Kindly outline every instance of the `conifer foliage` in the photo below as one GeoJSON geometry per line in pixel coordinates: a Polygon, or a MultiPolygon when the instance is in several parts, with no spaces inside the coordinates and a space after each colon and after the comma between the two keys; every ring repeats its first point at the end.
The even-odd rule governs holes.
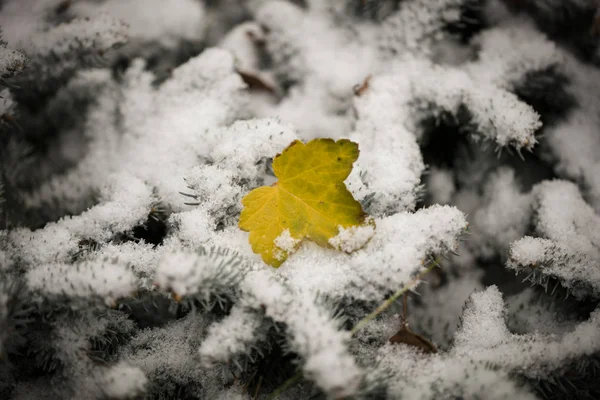
{"type": "Polygon", "coordinates": [[[5,399],[456,399],[600,399],[600,4],[596,0],[0,0],[0,398],[5,399]]]}

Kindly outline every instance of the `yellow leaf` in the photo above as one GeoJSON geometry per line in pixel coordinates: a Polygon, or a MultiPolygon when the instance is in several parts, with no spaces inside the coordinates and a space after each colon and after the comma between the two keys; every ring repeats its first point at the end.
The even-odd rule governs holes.
{"type": "Polygon", "coordinates": [[[359,202],[355,200],[344,184],[359,154],[358,145],[350,140],[315,139],[306,144],[296,140],[274,159],[273,166],[274,174],[280,179],[273,186],[254,189],[242,199],[243,208],[238,226],[243,230],[249,232],[249,241],[254,252],[260,254],[264,262],[278,268],[298,246],[303,239],[307,238],[324,247],[332,247],[329,240],[337,236],[340,231],[348,228],[366,226],[374,227],[372,220],[367,220],[359,202]]]}

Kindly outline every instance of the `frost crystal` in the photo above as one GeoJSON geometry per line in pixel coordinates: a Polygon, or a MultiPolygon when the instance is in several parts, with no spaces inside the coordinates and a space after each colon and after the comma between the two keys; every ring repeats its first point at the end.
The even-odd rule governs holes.
{"type": "Polygon", "coordinates": [[[340,226],[338,235],[330,239],[329,242],[333,247],[344,252],[351,253],[363,247],[371,238],[375,233],[375,227],[367,221],[367,224],[363,226],[344,228],[340,226]]]}
{"type": "MultiPolygon", "coordinates": [[[[300,242],[300,239],[295,239],[290,235],[289,229],[285,229],[274,241],[275,246],[279,249],[280,256],[282,256],[286,253],[290,253],[294,251],[296,247],[300,242]]],[[[276,254],[276,258],[280,258],[277,256],[276,254]]]]}
{"type": "Polygon", "coordinates": [[[39,291],[44,295],[62,295],[70,297],[93,297],[97,296],[104,299],[108,303],[120,297],[124,297],[130,294],[136,289],[134,276],[132,272],[120,265],[107,263],[103,264],[91,262],[86,262],[81,264],[69,265],[52,264],[39,266],[29,272],[27,278],[27,285],[34,291],[39,291]]]}
{"type": "Polygon", "coordinates": [[[156,281],[158,285],[172,291],[178,296],[197,295],[207,300],[213,294],[226,293],[234,289],[236,283],[244,272],[243,260],[234,253],[221,249],[215,248],[207,249],[201,248],[196,252],[186,252],[166,253],[158,265],[156,275],[156,281]]]}
{"type": "Polygon", "coordinates": [[[600,220],[593,210],[582,198],[576,186],[570,182],[556,181],[539,183],[533,190],[535,231],[539,238],[525,237],[513,243],[511,247],[509,267],[519,271],[524,271],[542,275],[541,279],[548,285],[548,277],[557,278],[563,286],[569,289],[577,297],[592,296],[596,298],[600,296],[600,270],[596,266],[600,258],[600,220]],[[565,210],[565,204],[570,205],[565,210]]]}
{"type": "Polygon", "coordinates": [[[123,362],[112,367],[103,374],[101,386],[102,390],[106,396],[115,399],[125,399],[135,397],[145,393],[145,388],[148,383],[148,381],[144,374],[140,369],[131,367],[123,362]]]}

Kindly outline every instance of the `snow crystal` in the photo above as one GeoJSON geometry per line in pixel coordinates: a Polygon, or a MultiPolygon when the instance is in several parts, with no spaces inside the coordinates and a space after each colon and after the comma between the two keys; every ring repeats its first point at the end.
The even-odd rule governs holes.
{"type": "Polygon", "coordinates": [[[110,0],[100,3],[85,1],[79,1],[73,4],[71,11],[76,15],[81,16],[92,17],[101,13],[106,13],[125,22],[129,27],[128,33],[131,39],[157,42],[166,48],[172,48],[178,45],[181,40],[201,40],[205,29],[205,18],[203,4],[192,0],[110,0]]]}
{"type": "Polygon", "coordinates": [[[526,388],[519,385],[509,378],[509,374],[503,371],[499,371],[479,361],[465,360],[460,360],[441,354],[425,356],[417,349],[404,345],[387,344],[380,348],[378,360],[378,372],[388,379],[390,383],[387,393],[390,398],[408,398],[418,400],[422,400],[443,398],[447,396],[451,398],[483,398],[497,400],[507,400],[514,399],[533,400],[538,398],[526,388]]]}
{"type": "Polygon", "coordinates": [[[387,389],[390,397],[406,397],[418,399],[433,399],[442,396],[465,397],[483,397],[492,399],[535,398],[527,389],[516,385],[509,377],[515,371],[534,379],[545,373],[562,368],[565,362],[584,354],[589,354],[600,346],[600,340],[593,330],[598,328],[600,309],[593,312],[589,320],[560,336],[535,334],[515,335],[509,332],[503,321],[505,309],[501,294],[496,287],[492,286],[482,292],[473,294],[467,303],[462,320],[462,325],[455,337],[455,345],[448,353],[424,354],[417,349],[406,345],[388,344],[378,349],[377,367],[368,379],[376,379],[381,374],[392,385],[387,389]]]}
{"type": "Polygon", "coordinates": [[[485,31],[474,40],[479,47],[478,58],[477,62],[468,65],[472,73],[502,88],[511,88],[524,79],[529,72],[536,71],[541,71],[551,67],[560,67],[564,60],[563,53],[559,51],[556,45],[539,32],[526,24],[516,24],[506,26],[496,27],[485,31]]]}
{"type": "Polygon", "coordinates": [[[523,291],[506,298],[508,313],[507,325],[511,332],[519,334],[532,333],[538,333],[559,335],[563,335],[574,329],[572,328],[579,322],[577,316],[572,312],[567,312],[562,308],[563,304],[557,304],[550,302],[545,293],[541,293],[533,288],[528,288],[523,291]]]}
{"type": "Polygon", "coordinates": [[[502,168],[492,174],[484,187],[484,192],[479,207],[473,215],[473,227],[474,241],[469,247],[477,254],[483,257],[492,258],[496,253],[505,254],[510,243],[524,236],[528,226],[531,213],[531,195],[522,193],[516,180],[514,170],[502,168]]]}
{"type": "Polygon", "coordinates": [[[424,166],[416,140],[421,139],[425,132],[422,126],[423,119],[433,113],[447,112],[457,117],[466,106],[475,135],[484,139],[494,141],[500,146],[512,145],[518,148],[531,149],[536,142],[534,134],[541,125],[538,114],[528,105],[520,101],[515,95],[470,75],[464,71],[445,66],[440,66],[415,58],[406,58],[393,64],[394,73],[375,76],[369,82],[369,89],[362,95],[354,98],[358,118],[354,131],[349,137],[361,145],[361,153],[356,168],[368,172],[360,178],[369,191],[354,189],[360,193],[359,200],[363,200],[370,195],[367,211],[376,216],[413,208],[416,201],[416,194],[424,166]],[[394,166],[394,173],[389,173],[390,164],[394,166]]]}
{"type": "Polygon", "coordinates": [[[102,247],[96,252],[90,255],[88,259],[97,260],[111,260],[120,264],[125,265],[133,271],[140,280],[140,284],[147,289],[150,289],[159,258],[159,252],[152,244],[129,242],[117,245],[110,243],[102,247]]]}
{"type": "Polygon", "coordinates": [[[193,167],[184,180],[193,194],[193,200],[189,199],[192,203],[197,202],[200,208],[218,220],[229,214],[233,214],[240,211],[240,203],[242,195],[241,186],[233,182],[238,178],[234,171],[224,169],[216,165],[203,165],[193,167]]]}
{"type": "Polygon", "coordinates": [[[173,236],[167,239],[167,241],[176,238],[192,248],[196,248],[209,242],[213,234],[216,224],[213,217],[206,211],[202,208],[196,208],[192,210],[178,213],[170,215],[169,224],[174,227],[177,228],[173,236]]]}
{"type": "Polygon", "coordinates": [[[373,219],[369,218],[365,223],[365,225],[357,226],[353,226],[346,228],[339,226],[339,234],[329,239],[329,243],[335,248],[347,253],[351,253],[365,246],[365,245],[375,233],[375,225],[373,219]]]}
{"type": "Polygon", "coordinates": [[[443,38],[444,33],[443,28],[446,24],[459,21],[460,15],[460,8],[464,2],[460,0],[445,0],[432,2],[427,0],[417,0],[402,3],[397,12],[384,21],[378,45],[391,55],[402,54],[409,52],[430,54],[432,45],[443,38]]]}
{"type": "Polygon", "coordinates": [[[475,125],[476,133],[486,139],[495,141],[500,146],[512,145],[518,148],[524,147],[530,150],[536,142],[534,135],[535,131],[541,127],[538,114],[527,104],[519,100],[517,96],[494,85],[475,75],[471,75],[464,71],[448,67],[433,66],[427,63],[413,63],[408,71],[414,74],[412,90],[414,98],[423,102],[428,107],[433,105],[458,116],[460,107],[465,106],[471,115],[471,122],[475,125]]]}
{"type": "Polygon", "coordinates": [[[280,260],[285,258],[285,254],[294,252],[302,239],[296,239],[291,236],[289,229],[285,229],[274,241],[276,247],[275,254],[275,258],[280,260]]]}
{"type": "MultiPolygon", "coordinates": [[[[434,343],[439,350],[450,348],[455,330],[460,324],[460,318],[464,309],[465,302],[473,291],[485,289],[480,280],[483,274],[479,271],[472,271],[468,269],[462,270],[460,278],[455,278],[449,273],[445,276],[448,281],[437,287],[435,272],[442,271],[447,272],[445,262],[441,270],[435,270],[424,278],[425,284],[419,286],[418,290],[419,296],[414,305],[409,304],[409,311],[408,320],[412,330],[424,336],[434,343]]],[[[396,320],[395,331],[390,333],[389,337],[396,333],[398,326],[398,320],[396,320]]],[[[451,261],[454,268],[456,257],[452,257],[451,261]]]]}
{"type": "Polygon", "coordinates": [[[249,274],[242,284],[243,297],[242,304],[246,304],[256,309],[263,309],[266,315],[274,320],[285,324],[289,339],[290,348],[301,356],[303,360],[302,368],[305,376],[309,377],[327,394],[334,397],[347,396],[354,394],[360,382],[361,371],[352,356],[348,352],[346,343],[350,338],[350,333],[339,329],[327,311],[314,303],[314,294],[309,292],[295,293],[286,288],[273,279],[268,271],[259,271],[249,274]]]}
{"type": "Polygon", "coordinates": [[[392,216],[375,220],[376,233],[362,250],[349,254],[321,248],[311,243],[304,243],[300,251],[286,261],[285,268],[279,268],[276,273],[285,278],[290,284],[303,290],[314,290],[333,298],[349,296],[358,299],[379,301],[387,291],[396,291],[411,280],[411,276],[427,263],[431,255],[444,253],[459,246],[457,239],[466,227],[465,216],[455,208],[444,206],[435,206],[413,213],[399,213],[392,216]]]}
{"type": "Polygon", "coordinates": [[[145,388],[148,383],[148,380],[141,369],[136,367],[132,367],[125,363],[121,362],[119,364],[112,366],[106,371],[100,379],[100,386],[103,393],[107,396],[113,399],[127,399],[139,396],[145,392],[145,388]]]}
{"type": "Polygon", "coordinates": [[[116,19],[105,13],[94,15],[94,18],[82,18],[76,19],[68,23],[59,25],[52,29],[42,35],[36,35],[35,39],[25,36],[20,38],[19,47],[23,48],[25,52],[45,56],[52,54],[56,57],[62,54],[67,54],[73,51],[73,45],[75,43],[83,49],[107,50],[119,43],[125,42],[127,38],[127,27],[123,22],[116,19]],[[73,42],[72,38],[78,39],[73,42]]]}
{"type": "MultiPolygon", "coordinates": [[[[5,43],[0,42],[0,77],[8,77],[13,75],[19,72],[24,68],[26,59],[24,55],[17,51],[7,48],[5,43]]],[[[0,110],[0,114],[2,113],[0,110]]]]}
{"type": "Polygon", "coordinates": [[[432,167],[429,171],[427,179],[427,184],[428,194],[430,195],[432,203],[441,204],[449,204],[456,189],[454,179],[451,172],[448,170],[435,167],[432,167]]]}
{"type": "Polygon", "coordinates": [[[283,123],[276,119],[268,118],[266,119],[255,119],[236,122],[229,127],[221,129],[220,133],[216,133],[220,139],[219,143],[211,154],[211,158],[220,166],[241,178],[255,181],[260,177],[264,177],[266,169],[257,168],[257,164],[273,158],[298,138],[295,130],[291,125],[283,123]]]}
{"type": "Polygon", "coordinates": [[[506,312],[501,293],[496,286],[490,286],[485,291],[472,294],[467,304],[461,320],[462,325],[460,331],[455,337],[455,342],[456,346],[469,346],[470,348],[485,347],[492,347],[505,341],[510,334],[505,324],[504,320],[506,312]]]}
{"type": "Polygon", "coordinates": [[[510,249],[510,254],[511,260],[520,265],[526,266],[530,266],[535,268],[539,266],[538,264],[547,250],[551,248],[553,244],[552,240],[532,237],[530,236],[525,236],[513,243],[510,249]]]}
{"type": "Polygon", "coordinates": [[[532,268],[542,274],[555,277],[576,296],[592,295],[596,297],[600,294],[600,271],[597,267],[600,256],[600,219],[594,211],[583,199],[578,189],[573,183],[565,181],[545,181],[535,186],[532,192],[535,214],[533,219],[536,232],[541,238],[526,237],[511,244],[509,267],[520,271],[532,268]]]}
{"type": "Polygon", "coordinates": [[[490,287],[484,292],[472,295],[467,305],[463,319],[463,326],[456,334],[457,345],[452,351],[456,356],[469,358],[475,360],[491,362],[509,371],[518,371],[530,377],[537,377],[544,373],[561,368],[564,362],[585,354],[589,354],[600,347],[600,338],[594,332],[600,325],[600,310],[593,311],[589,319],[561,336],[534,334],[516,335],[509,332],[503,320],[505,307],[500,294],[496,287],[490,287]],[[476,331],[476,325],[488,330],[476,331]]]}
{"type": "Polygon", "coordinates": [[[213,293],[227,293],[235,289],[235,285],[243,274],[246,268],[241,258],[231,251],[215,248],[208,249],[201,248],[196,252],[184,251],[166,252],[159,262],[156,274],[156,282],[161,288],[172,291],[179,296],[197,294],[207,301],[213,293]]]}
{"type": "Polygon", "coordinates": [[[259,329],[264,325],[263,317],[254,310],[243,308],[239,306],[234,306],[227,317],[218,324],[212,325],[209,329],[206,337],[199,350],[202,361],[206,366],[210,366],[215,362],[227,363],[236,355],[249,353],[248,348],[253,344],[265,339],[267,331],[266,329],[259,329]]]}
{"type": "Polygon", "coordinates": [[[32,269],[27,274],[27,284],[31,289],[39,291],[44,295],[63,295],[69,297],[78,297],[87,298],[96,296],[102,298],[109,304],[116,299],[129,295],[136,290],[136,278],[131,270],[120,264],[85,261],[76,265],[56,264],[43,264],[32,269]]]}
{"type": "MultiPolygon", "coordinates": [[[[188,386],[188,393],[195,393],[195,397],[204,398],[202,386],[212,387],[208,383],[212,376],[201,369],[197,357],[197,349],[204,336],[204,332],[211,321],[195,313],[190,313],[184,318],[172,322],[168,325],[142,331],[133,338],[121,354],[121,360],[133,366],[139,367],[144,373],[149,381],[175,393],[179,384],[188,386]]],[[[212,398],[209,393],[205,398],[212,398]]]]}
{"type": "Polygon", "coordinates": [[[13,246],[15,255],[22,259],[28,265],[33,265],[55,261],[66,261],[71,251],[77,247],[78,241],[66,227],[56,223],[54,224],[49,224],[43,229],[32,231],[25,228],[16,229],[10,232],[8,237],[10,245],[13,246]]]}

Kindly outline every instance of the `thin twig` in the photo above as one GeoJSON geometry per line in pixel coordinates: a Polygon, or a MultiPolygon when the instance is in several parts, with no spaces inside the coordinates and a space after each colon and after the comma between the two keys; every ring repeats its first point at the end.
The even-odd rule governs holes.
{"type": "Polygon", "coordinates": [[[407,317],[408,319],[408,294],[406,293],[404,293],[403,298],[403,307],[402,324],[403,328],[406,328],[408,324],[407,317]]]}
{"type": "Polygon", "coordinates": [[[431,262],[430,262],[428,266],[411,281],[392,295],[375,310],[360,321],[358,323],[351,331],[352,335],[353,335],[362,329],[370,322],[388,308],[401,296],[416,286],[422,278],[434,268],[439,265],[437,259],[431,262]]]}

